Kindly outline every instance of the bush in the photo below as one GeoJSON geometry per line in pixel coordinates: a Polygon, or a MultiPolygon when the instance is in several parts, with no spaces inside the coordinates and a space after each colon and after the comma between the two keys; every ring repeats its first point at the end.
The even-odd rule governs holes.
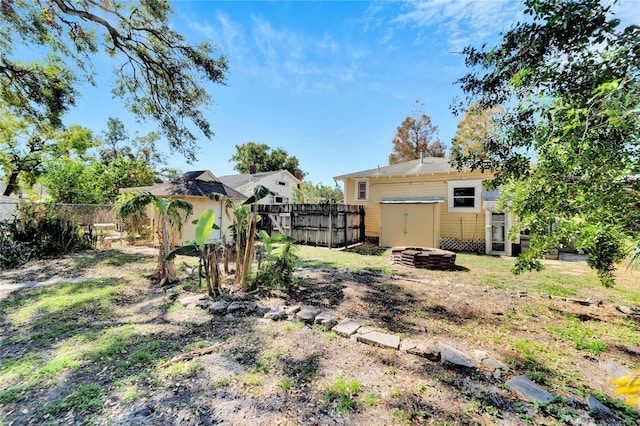
{"type": "Polygon", "coordinates": [[[0,270],[17,267],[33,259],[54,258],[75,251],[91,248],[92,239],[84,236],[78,224],[62,216],[56,211],[55,206],[24,204],[19,207],[17,215],[11,221],[0,223],[0,270]]]}
{"type": "Polygon", "coordinates": [[[270,253],[266,261],[262,263],[258,269],[254,282],[255,286],[259,286],[270,289],[291,287],[294,283],[293,270],[296,263],[296,256],[292,252],[292,243],[285,243],[275,252],[270,253]]]}

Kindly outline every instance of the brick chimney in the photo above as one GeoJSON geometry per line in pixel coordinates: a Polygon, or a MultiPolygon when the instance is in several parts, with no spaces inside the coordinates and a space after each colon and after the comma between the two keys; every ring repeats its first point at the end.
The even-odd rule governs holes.
{"type": "Polygon", "coordinates": [[[255,174],[257,171],[257,167],[253,162],[249,167],[249,173],[251,174],[255,174]]]}
{"type": "Polygon", "coordinates": [[[298,180],[302,181],[303,177],[303,175],[301,171],[300,170],[296,170],[294,174],[294,175],[298,180]]]}

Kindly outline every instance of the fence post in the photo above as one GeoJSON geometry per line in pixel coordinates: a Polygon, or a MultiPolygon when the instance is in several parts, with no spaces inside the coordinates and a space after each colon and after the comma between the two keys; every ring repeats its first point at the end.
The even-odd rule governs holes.
{"type": "Polygon", "coordinates": [[[365,211],[363,206],[359,206],[360,224],[360,239],[359,237],[360,242],[364,242],[365,240],[365,211]]]}
{"type": "Polygon", "coordinates": [[[329,231],[328,244],[328,248],[331,249],[332,247],[332,239],[333,229],[332,210],[332,205],[333,204],[329,203],[329,231]]]}
{"type": "Polygon", "coordinates": [[[348,236],[349,220],[350,218],[348,214],[348,210],[346,209],[345,208],[344,215],[344,245],[345,249],[348,247],[349,243],[349,234],[348,236]]]}

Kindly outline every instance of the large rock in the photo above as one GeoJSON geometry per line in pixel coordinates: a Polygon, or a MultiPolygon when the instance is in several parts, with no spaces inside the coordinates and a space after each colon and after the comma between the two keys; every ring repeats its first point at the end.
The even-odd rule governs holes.
{"type": "Polygon", "coordinates": [[[435,362],[439,362],[441,358],[441,353],[439,348],[428,343],[420,340],[407,338],[402,340],[400,344],[400,350],[418,356],[422,357],[435,362]]]}
{"type": "Polygon", "coordinates": [[[441,358],[440,362],[444,365],[447,365],[455,367],[473,368],[477,368],[476,362],[470,357],[466,354],[448,345],[443,343],[439,343],[440,352],[441,358]]]}
{"type": "Polygon", "coordinates": [[[209,311],[210,313],[220,315],[226,313],[228,308],[229,304],[226,300],[220,300],[215,302],[209,306],[209,311]]]}
{"type": "Polygon", "coordinates": [[[369,333],[360,335],[357,337],[358,341],[369,344],[387,348],[398,349],[400,344],[400,340],[399,336],[374,331],[369,333]]]}
{"type": "Polygon", "coordinates": [[[227,311],[229,313],[233,313],[241,311],[246,312],[252,312],[256,310],[257,304],[253,301],[234,301],[229,304],[227,311]]]}
{"type": "Polygon", "coordinates": [[[506,385],[523,398],[533,402],[544,403],[549,403],[555,398],[542,387],[536,384],[523,375],[514,377],[506,382],[506,385]]]}
{"type": "Polygon", "coordinates": [[[284,309],[287,315],[294,315],[301,310],[301,307],[299,305],[295,305],[284,309]]]}
{"type": "Polygon", "coordinates": [[[355,333],[364,323],[361,321],[349,318],[345,318],[332,328],[333,331],[340,335],[344,337],[349,337],[355,333]]]}
{"type": "Polygon", "coordinates": [[[509,371],[509,367],[505,364],[494,358],[484,351],[479,350],[475,350],[474,353],[475,357],[487,368],[493,373],[494,378],[499,379],[501,378],[503,373],[509,371]]]}
{"type": "Polygon", "coordinates": [[[338,323],[337,322],[337,321],[330,313],[326,312],[321,312],[315,317],[314,324],[323,326],[324,330],[329,330],[338,323]]]}
{"type": "Polygon", "coordinates": [[[608,407],[601,403],[598,399],[591,395],[589,395],[586,399],[587,404],[592,414],[596,417],[608,417],[613,415],[613,413],[608,407]]]}
{"type": "Polygon", "coordinates": [[[308,324],[313,324],[317,315],[321,313],[320,309],[306,308],[301,310],[295,314],[295,318],[308,324]]]}
{"type": "Polygon", "coordinates": [[[279,321],[284,319],[287,318],[287,315],[284,308],[285,307],[279,306],[278,307],[272,308],[266,313],[264,314],[264,318],[269,319],[276,321],[279,321]]]}

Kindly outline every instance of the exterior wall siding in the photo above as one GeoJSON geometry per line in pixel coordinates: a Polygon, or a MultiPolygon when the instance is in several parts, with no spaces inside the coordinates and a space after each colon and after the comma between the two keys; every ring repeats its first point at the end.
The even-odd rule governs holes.
{"type": "Polygon", "coordinates": [[[439,205],[440,211],[440,236],[458,239],[468,239],[485,240],[485,216],[483,207],[479,213],[449,213],[448,208],[448,182],[458,180],[484,180],[491,179],[490,175],[477,172],[464,172],[460,173],[442,173],[427,175],[396,177],[368,178],[368,200],[357,200],[355,192],[356,179],[352,178],[345,179],[345,203],[350,204],[362,204],[365,208],[365,228],[367,237],[380,238],[380,202],[383,198],[394,197],[441,197],[446,200],[439,205]]]}

